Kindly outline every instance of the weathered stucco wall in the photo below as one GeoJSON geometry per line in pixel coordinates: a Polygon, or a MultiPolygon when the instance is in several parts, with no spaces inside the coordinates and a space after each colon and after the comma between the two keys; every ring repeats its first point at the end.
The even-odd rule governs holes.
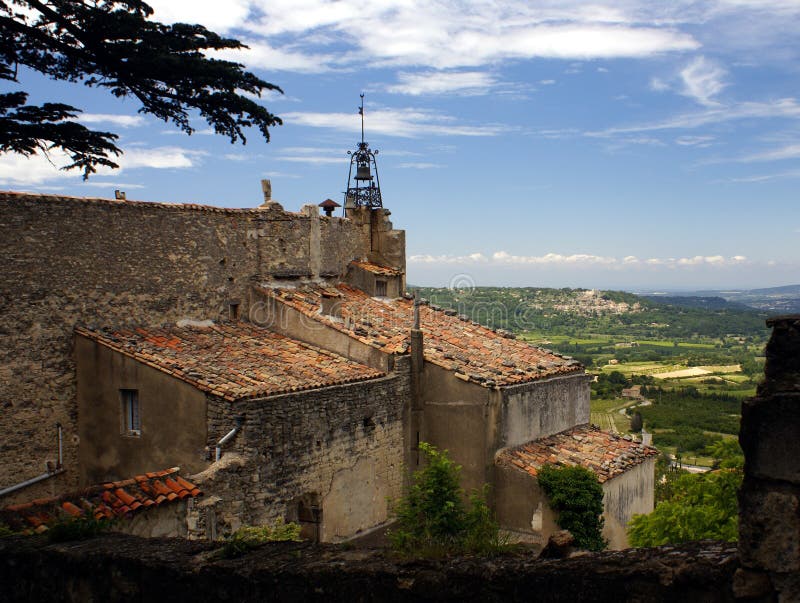
{"type": "Polygon", "coordinates": [[[214,503],[203,502],[206,516],[199,517],[195,535],[203,535],[210,526],[212,513],[220,535],[241,525],[269,523],[279,518],[295,519],[298,502],[321,507],[320,538],[324,541],[337,541],[384,522],[388,515],[388,500],[400,497],[404,476],[404,447],[403,414],[409,402],[410,382],[405,360],[401,358],[397,373],[380,379],[231,404],[209,397],[209,446],[233,428],[237,414],[245,418],[243,429],[225,449],[227,454],[237,454],[243,461],[227,469],[207,472],[194,478],[202,488],[220,499],[214,503]]]}
{"type": "Polygon", "coordinates": [[[627,470],[622,474],[603,483],[604,499],[604,522],[603,535],[609,542],[609,549],[621,549],[628,546],[627,531],[628,522],[636,514],[648,514],[654,510],[654,489],[655,459],[651,457],[640,464],[627,470]]]}
{"type": "Polygon", "coordinates": [[[526,384],[503,389],[502,411],[497,431],[495,449],[517,446],[529,441],[561,432],[576,425],[587,424],[590,418],[588,377],[584,374],[577,374],[536,381],[526,384]]]}
{"type": "Polygon", "coordinates": [[[75,325],[163,324],[187,317],[201,319],[229,316],[229,303],[238,301],[240,317],[247,317],[252,283],[301,276],[344,275],[347,262],[369,256],[369,226],[340,218],[318,218],[310,208],[300,214],[288,213],[275,202],[256,209],[233,209],[0,192],[0,258],[4,273],[0,283],[0,453],[5,461],[0,466],[0,489],[42,473],[45,461],[57,457],[55,423],[64,425],[65,474],[4,498],[3,503],[56,493],[78,485],[78,421],[72,334],[75,325]]]}
{"type": "Polygon", "coordinates": [[[201,471],[206,465],[206,397],[201,391],[160,371],[80,335],[76,335],[75,346],[80,440],[79,447],[80,485],[89,485],[122,479],[178,465],[187,473],[201,471]],[[121,389],[137,389],[140,411],[141,435],[132,437],[123,431],[121,389]]]}
{"type": "MultiPolygon", "coordinates": [[[[553,533],[560,529],[556,522],[556,515],[549,507],[547,498],[541,490],[536,478],[513,467],[497,464],[495,468],[496,495],[495,507],[499,523],[521,541],[544,545],[553,533]]],[[[653,510],[654,462],[652,458],[628,470],[623,474],[603,483],[604,524],[603,535],[608,541],[608,549],[617,550],[628,547],[626,529],[627,523],[634,514],[646,514],[653,510]]]]}

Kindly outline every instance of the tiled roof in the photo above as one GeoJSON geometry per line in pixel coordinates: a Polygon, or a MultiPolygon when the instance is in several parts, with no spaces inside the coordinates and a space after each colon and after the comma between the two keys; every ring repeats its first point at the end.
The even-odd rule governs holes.
{"type": "MultiPolygon", "coordinates": [[[[456,377],[488,387],[515,385],[557,375],[584,371],[583,367],[576,361],[512,338],[511,334],[500,330],[494,331],[449,310],[439,310],[423,304],[420,308],[420,322],[424,337],[424,359],[455,373],[456,377]]],[[[371,298],[366,293],[341,283],[336,289],[341,293],[341,319],[319,313],[323,288],[315,286],[305,286],[292,289],[262,289],[265,293],[298,310],[307,316],[335,328],[360,341],[390,354],[408,353],[410,344],[410,330],[413,325],[413,300],[407,299],[371,298]]]]}
{"type": "Polygon", "coordinates": [[[353,266],[374,274],[378,276],[393,277],[403,275],[402,271],[394,268],[363,261],[351,261],[349,266],[353,266]]]}
{"type": "Polygon", "coordinates": [[[538,475],[538,469],[545,464],[568,465],[580,465],[594,472],[602,483],[643,462],[648,458],[659,454],[657,449],[617,435],[602,431],[594,425],[584,425],[510,449],[504,450],[497,455],[496,462],[512,466],[533,476],[538,475]]]}
{"type": "Polygon", "coordinates": [[[96,331],[78,327],[76,332],[190,384],[201,390],[231,401],[244,398],[260,397],[364,380],[383,376],[381,372],[327,351],[247,323],[235,322],[212,324],[208,326],[194,325],[96,331]]]}
{"type": "Polygon", "coordinates": [[[51,523],[73,517],[93,517],[97,519],[110,519],[118,517],[129,517],[133,514],[154,507],[202,494],[197,486],[180,476],[178,466],[162,471],[147,473],[130,479],[93,486],[79,492],[52,498],[37,499],[28,503],[13,505],[0,510],[0,522],[15,531],[46,531],[51,523]]]}

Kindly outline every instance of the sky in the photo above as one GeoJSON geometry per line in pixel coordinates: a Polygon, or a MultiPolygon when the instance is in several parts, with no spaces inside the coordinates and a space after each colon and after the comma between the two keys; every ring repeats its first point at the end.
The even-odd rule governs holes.
{"type": "Polygon", "coordinates": [[[426,286],[535,286],[646,290],[737,289],[800,283],[800,0],[530,1],[382,0],[370,3],[347,0],[155,0],[155,19],[165,22],[194,22],[247,43],[250,49],[223,54],[284,90],[259,100],[283,120],[267,143],[253,130],[242,147],[212,134],[203,120],[194,119],[195,133],[189,137],[173,126],[137,112],[138,104],[81,85],[50,81],[30,72],[20,72],[20,85],[0,83],[0,91],[27,90],[30,102],[61,101],[82,108],[81,123],[120,134],[121,170],[102,170],[84,183],[78,171],[62,172],[63,157],[0,155],[0,189],[108,197],[121,188],[129,199],[253,207],[261,203],[260,179],[270,178],[274,198],[290,211],[331,198],[341,203],[349,169],[348,154],[360,139],[359,94],[364,93],[366,140],[376,150],[384,206],[391,210],[395,227],[407,230],[408,282],[426,286]]]}

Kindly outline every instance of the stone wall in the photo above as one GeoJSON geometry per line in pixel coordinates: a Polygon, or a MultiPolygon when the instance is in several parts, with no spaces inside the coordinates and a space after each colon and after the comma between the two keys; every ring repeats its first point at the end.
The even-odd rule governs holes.
{"type": "Polygon", "coordinates": [[[216,532],[221,535],[236,529],[238,525],[271,523],[279,518],[295,520],[299,502],[321,509],[320,540],[337,541],[385,522],[388,515],[388,500],[400,497],[404,476],[404,447],[403,414],[410,401],[410,384],[407,358],[400,357],[394,374],[380,379],[236,403],[209,398],[209,447],[234,427],[237,415],[245,418],[242,430],[225,449],[225,455],[235,454],[241,460],[222,470],[211,469],[192,478],[201,488],[219,498],[217,502],[201,504],[195,536],[209,536],[211,513],[217,525],[216,532]]]}
{"type": "Polygon", "coordinates": [[[3,503],[53,494],[78,485],[77,458],[78,433],[72,334],[75,325],[162,324],[184,318],[206,319],[229,315],[231,302],[238,303],[239,315],[246,318],[252,283],[277,279],[344,275],[347,262],[369,255],[369,241],[362,224],[339,218],[319,218],[317,208],[306,208],[299,214],[286,212],[274,202],[255,209],[226,209],[201,206],[64,197],[0,192],[0,258],[4,270],[0,285],[0,401],[0,489],[43,473],[46,461],[57,457],[56,422],[64,426],[64,474],[3,498],[3,503]]]}
{"type": "Polygon", "coordinates": [[[277,543],[260,548],[236,560],[214,560],[212,543],[174,539],[143,539],[121,535],[110,535],[91,541],[49,545],[37,540],[13,538],[0,539],[0,582],[4,601],[17,602],[151,601],[236,602],[408,602],[428,601],[479,602],[617,602],[646,603],[689,602],[721,603],[733,601],[731,581],[738,564],[735,545],[709,542],[583,555],[564,560],[542,561],[524,553],[483,559],[477,557],[430,560],[400,560],[372,551],[305,543],[277,543]]]}
{"type": "Polygon", "coordinates": [[[743,402],[740,440],[745,456],[745,477],[739,496],[740,519],[739,534],[739,551],[743,568],[736,576],[736,591],[741,596],[763,597],[767,601],[776,595],[780,601],[800,601],[800,457],[800,315],[771,318],[766,323],[774,330],[766,349],[765,381],[759,386],[756,397],[743,402]]]}

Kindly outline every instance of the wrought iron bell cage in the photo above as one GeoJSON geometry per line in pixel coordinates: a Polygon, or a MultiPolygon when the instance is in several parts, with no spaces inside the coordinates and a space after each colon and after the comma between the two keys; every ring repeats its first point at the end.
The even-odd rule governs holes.
{"type": "Polygon", "coordinates": [[[350,158],[350,164],[347,187],[345,194],[344,203],[345,213],[349,208],[361,207],[378,208],[383,207],[380,186],[376,157],[379,151],[370,149],[368,144],[364,139],[364,107],[363,102],[364,94],[360,94],[361,104],[359,111],[361,118],[361,140],[355,151],[348,151],[350,158]]]}

